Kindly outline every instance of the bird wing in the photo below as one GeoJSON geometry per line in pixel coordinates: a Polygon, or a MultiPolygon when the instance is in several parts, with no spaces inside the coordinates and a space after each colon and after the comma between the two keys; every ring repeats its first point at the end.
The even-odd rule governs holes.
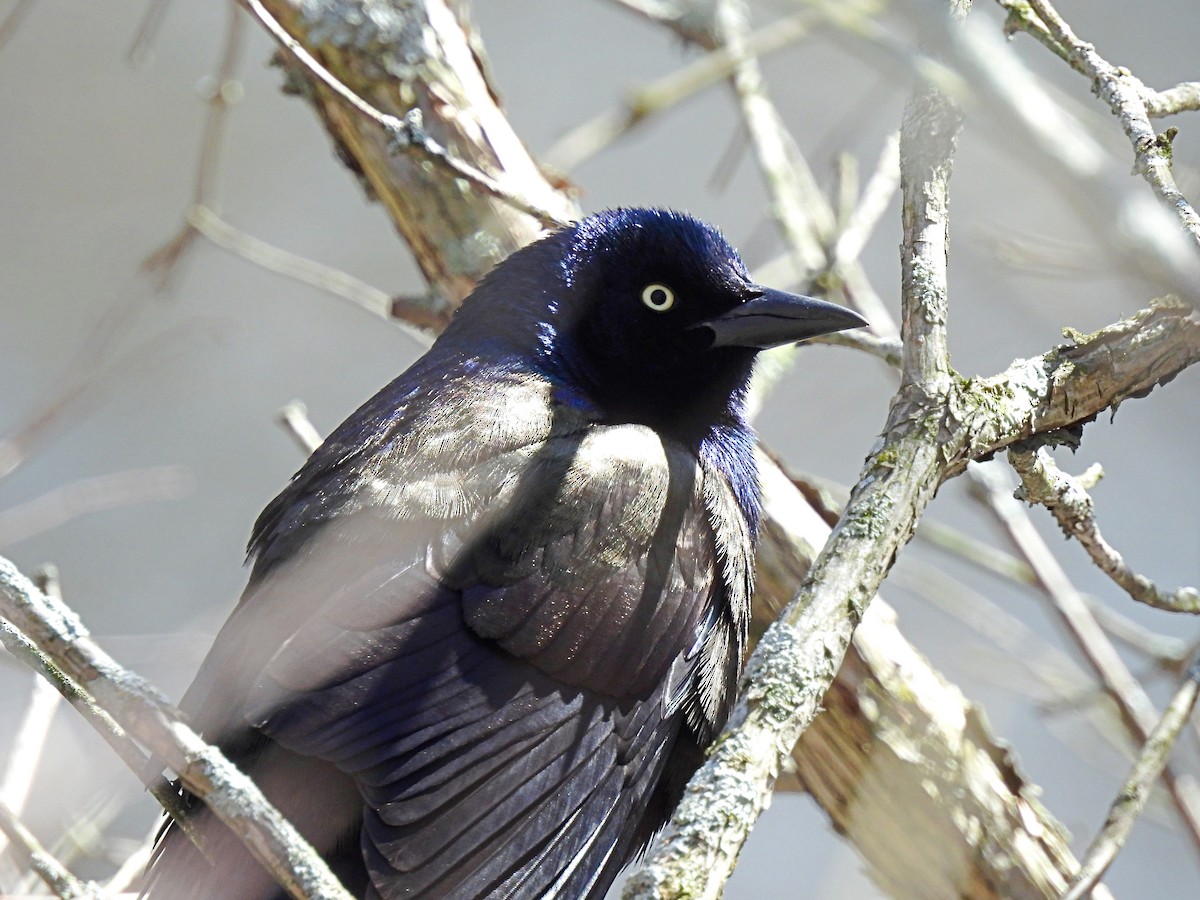
{"type": "MultiPolygon", "coordinates": [[[[354,503],[323,519],[292,555],[255,580],[215,650],[193,701],[198,717],[230,743],[246,740],[246,723],[289,751],[330,761],[356,780],[364,801],[362,842],[374,888],[381,896],[589,896],[647,840],[673,805],[680,778],[660,779],[669,761],[695,768],[700,737],[740,647],[726,597],[730,564],[720,548],[749,544],[715,532],[712,483],[693,455],[642,426],[622,425],[571,431],[495,454],[434,453],[428,427],[425,447],[409,447],[363,478],[354,503]],[[215,721],[231,708],[241,710],[241,722],[215,721]]],[[[281,533],[288,539],[311,522],[295,513],[281,533]]],[[[727,514],[715,527],[746,528],[738,515],[727,514]]],[[[322,498],[322,478],[311,478],[305,496],[322,498]]],[[[748,560],[739,557],[733,569],[748,572],[748,560]]]]}

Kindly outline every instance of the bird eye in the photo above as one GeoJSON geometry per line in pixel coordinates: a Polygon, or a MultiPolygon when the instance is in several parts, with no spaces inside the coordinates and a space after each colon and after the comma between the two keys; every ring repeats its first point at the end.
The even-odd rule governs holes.
{"type": "Polygon", "coordinates": [[[652,283],[643,288],[641,296],[642,302],[649,308],[657,312],[664,312],[672,308],[675,302],[675,293],[668,287],[659,283],[652,283]]]}

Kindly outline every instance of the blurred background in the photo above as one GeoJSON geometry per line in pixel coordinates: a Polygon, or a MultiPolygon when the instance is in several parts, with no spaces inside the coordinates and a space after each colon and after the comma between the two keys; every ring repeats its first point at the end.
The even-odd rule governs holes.
{"type": "MultiPolygon", "coordinates": [[[[337,297],[197,240],[166,281],[142,270],[143,261],[176,234],[191,198],[206,106],[228,26],[226,5],[182,0],[155,6],[162,18],[151,40],[130,58],[148,4],[2,1],[0,18],[21,5],[20,25],[0,45],[0,438],[0,549],[27,573],[45,562],[58,566],[64,597],[109,652],[178,699],[244,583],[243,550],[251,523],[303,459],[275,419],[281,405],[300,398],[322,434],[412,361],[422,348],[404,331],[337,297]]],[[[1071,682],[1061,662],[1074,653],[1038,595],[914,541],[884,587],[909,638],[983,710],[1082,851],[1100,825],[1129,764],[1122,732],[1088,683],[1071,682]],[[961,579],[971,590],[934,584],[933,571],[961,579]],[[963,622],[962,609],[975,610],[988,635],[963,622]],[[982,613],[971,591],[997,604],[982,613]]],[[[988,375],[1060,343],[1064,325],[1089,332],[1145,305],[1159,291],[1120,267],[1073,210],[1071,195],[983,102],[970,107],[953,177],[950,279],[952,363],[962,375],[988,375]]],[[[368,203],[305,102],[282,95],[267,36],[247,22],[239,92],[216,185],[223,217],[252,236],[352,275],[389,294],[420,295],[425,285],[382,211],[368,203]]],[[[479,0],[471,6],[506,109],[535,156],[550,155],[569,128],[621,104],[630,89],[672,72],[700,54],[674,35],[603,0],[479,0]]],[[[1200,373],[1192,371],[1085,428],[1082,450],[1058,457],[1070,472],[1100,461],[1108,476],[1093,493],[1104,533],[1135,567],[1166,588],[1200,582],[1200,373]]],[[[579,187],[585,212],[617,205],[663,205],[687,210],[720,226],[754,270],[783,250],[731,91],[721,83],[660,114],[565,174],[579,187]]],[[[770,92],[824,188],[834,185],[838,155],[855,156],[865,183],[899,118],[911,84],[907,71],[863,38],[827,25],[763,61],[770,92]]],[[[137,781],[70,710],[57,710],[22,818],[82,876],[103,878],[146,837],[158,817],[137,781]]],[[[848,485],[883,423],[893,381],[881,362],[846,349],[812,346],[770,396],[757,424],[764,440],[796,469],[848,485]]],[[[857,858],[806,796],[778,794],[747,847],[726,895],[732,899],[878,897],[857,858]]],[[[1082,37],[1155,88],[1199,78],[1200,6],[1192,0],[1062,0],[1058,9],[1082,37]]],[[[1188,897],[1200,894],[1200,857],[1169,804],[1157,795],[1106,879],[1118,897],[1188,897]]],[[[1117,122],[1061,61],[1023,34],[1012,43],[1017,53],[1110,155],[1106,167],[1121,189],[1148,195],[1117,122]]],[[[1088,564],[1080,547],[1064,542],[1044,509],[1032,514],[1078,586],[1146,628],[1189,646],[1200,633],[1194,620],[1139,607],[1088,564]]],[[[900,208],[895,196],[862,256],[866,272],[894,316],[898,311],[900,208]]],[[[33,694],[33,676],[6,656],[0,660],[0,760],[5,759],[33,694]]],[[[1004,547],[989,518],[956,481],[945,486],[927,516],[1004,547]]],[[[1175,176],[1193,202],[1200,196],[1200,126],[1195,113],[1173,119],[1175,176]]],[[[921,37],[912,8],[879,5],[878,21],[899,46],[915,47],[921,37]]],[[[1126,656],[1160,705],[1176,684],[1141,653],[1126,656]]],[[[760,26],[797,8],[779,0],[752,7],[760,26]]],[[[1194,729],[1176,755],[1182,769],[1198,770],[1194,729]]],[[[1000,32],[1003,10],[981,1],[974,13],[1000,32]]]]}

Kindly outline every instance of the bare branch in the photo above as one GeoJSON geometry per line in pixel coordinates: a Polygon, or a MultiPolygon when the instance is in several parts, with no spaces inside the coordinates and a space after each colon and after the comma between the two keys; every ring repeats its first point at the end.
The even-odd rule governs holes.
{"type": "MultiPolygon", "coordinates": [[[[242,52],[245,24],[240,10],[232,0],[226,0],[228,20],[222,54],[207,97],[208,107],[193,186],[192,205],[213,208],[217,206],[216,193],[218,172],[230,106],[243,93],[240,84],[234,81],[242,52]]],[[[143,270],[159,271],[164,282],[186,252],[199,230],[189,216],[178,233],[143,261],[143,270]]],[[[147,44],[160,26],[167,0],[158,0],[152,4],[129,52],[131,59],[139,59],[148,53],[147,44]]]]}
{"type": "Polygon", "coordinates": [[[1197,648],[1196,642],[1178,636],[1159,633],[1124,615],[1108,604],[1090,595],[1084,595],[1090,611],[1100,625],[1108,634],[1129,647],[1143,654],[1159,669],[1176,674],[1181,671],[1197,648]]]}
{"type": "Polygon", "coordinates": [[[1123,846],[1136,820],[1144,808],[1154,784],[1167,763],[1179,734],[1194,710],[1200,691],[1200,658],[1193,665],[1153,731],[1148,737],[1138,759],[1109,811],[1105,824],[1087,851],[1078,876],[1063,895],[1063,900],[1082,900],[1089,895],[1123,846]]]}
{"type": "Polygon", "coordinates": [[[929,399],[946,397],[950,388],[950,369],[946,330],[948,314],[947,266],[948,262],[948,185],[963,118],[957,102],[929,83],[921,83],[907,102],[901,128],[899,145],[902,204],[903,243],[901,253],[902,277],[902,352],[900,393],[889,417],[895,422],[897,414],[908,415],[898,407],[914,402],[923,406],[929,399]]]}
{"type": "MultiPolygon", "coordinates": [[[[922,519],[915,536],[917,540],[939,549],[980,569],[1024,587],[1037,587],[1039,583],[1036,572],[1024,559],[972,537],[955,528],[926,517],[922,519]]],[[[1159,634],[1115,611],[1108,605],[1088,595],[1082,595],[1090,611],[1102,628],[1112,636],[1141,653],[1164,671],[1178,672],[1196,650],[1192,643],[1174,636],[1159,634]]],[[[789,471],[789,478],[804,492],[806,500],[834,522],[840,516],[850,489],[809,473],[798,474],[789,471]]],[[[915,584],[912,588],[936,603],[938,599],[932,591],[920,591],[915,584]]],[[[919,580],[934,577],[935,569],[925,566],[925,572],[919,580]]],[[[988,615],[997,616],[1003,612],[996,606],[988,615]]],[[[953,604],[938,604],[954,612],[953,604]]],[[[947,593],[963,593],[961,587],[947,593]]]]}
{"type": "Polygon", "coordinates": [[[946,448],[949,455],[961,454],[961,461],[952,465],[948,473],[956,475],[965,459],[982,459],[1030,435],[1086,423],[1106,409],[1116,407],[1128,399],[1144,396],[1157,386],[1166,383],[1200,359],[1200,321],[1189,305],[1168,298],[1153,301],[1149,307],[1089,335],[1069,332],[1074,342],[1028,360],[1016,360],[1007,370],[993,377],[966,380],[952,393],[949,410],[951,422],[963,426],[955,434],[967,443],[961,450],[946,448]]]}
{"type": "Polygon", "coordinates": [[[1044,505],[1052,513],[1065,534],[1078,540],[1099,568],[1137,601],[1165,611],[1200,614],[1200,595],[1194,587],[1184,587],[1169,593],[1162,591],[1149,579],[1131,570],[1122,557],[1103,537],[1095,517],[1092,499],[1079,480],[1060,470],[1045,445],[1034,448],[1019,445],[1009,448],[1008,459],[1021,478],[1023,487],[1018,497],[1034,504],[1044,505]]]}
{"type": "MultiPolygon", "coordinates": [[[[849,347],[870,354],[898,370],[902,361],[902,347],[894,321],[870,284],[857,257],[896,187],[899,169],[895,158],[897,134],[887,139],[878,164],[863,195],[846,222],[845,227],[827,251],[828,263],[811,281],[827,291],[836,290],[869,319],[871,331],[858,330],[822,335],[803,343],[849,347]]],[[[759,356],[748,404],[748,414],[752,420],[762,405],[767,394],[790,371],[802,344],[775,348],[759,356]]],[[[766,284],[789,283],[794,279],[794,260],[790,252],[759,268],[756,274],[759,281],[766,284]]],[[[808,203],[822,208],[821,215],[833,216],[833,210],[826,198],[819,193],[806,199],[808,203]]]]}
{"type": "MultiPolygon", "coordinates": [[[[108,711],[98,705],[93,697],[68,673],[7,618],[7,613],[0,618],[0,642],[16,657],[20,659],[56,689],[115,752],[131,771],[141,778],[144,773],[147,762],[146,756],[108,711]]],[[[159,785],[153,785],[148,789],[168,814],[188,830],[183,808],[177,795],[171,790],[159,785]]],[[[71,619],[75,616],[55,597],[46,593],[50,603],[63,611],[64,618],[71,619]]],[[[4,577],[3,565],[8,561],[0,559],[0,578],[4,577]]]]}
{"type": "Polygon", "coordinates": [[[87,708],[90,722],[104,724],[101,733],[118,749],[128,766],[143,775],[146,760],[124,735],[124,728],[175,771],[186,788],[207,802],[211,811],[243,840],[249,850],[263,863],[290,895],[298,899],[351,900],[318,854],[310,848],[297,831],[270,805],[250,779],[234,767],[216,748],[206,744],[181,720],[177,711],[147,683],[123,668],[93,642],[80,620],[67,608],[41,592],[6,559],[0,557],[0,635],[10,650],[20,653],[42,675],[51,679],[73,704],[87,708]],[[96,699],[90,704],[84,688],[96,699]],[[103,723],[110,717],[121,723],[103,723]]]}
{"type": "Polygon", "coordinates": [[[768,97],[760,65],[746,47],[747,32],[745,4],[739,0],[718,0],[714,20],[718,37],[735,61],[732,82],[740,103],[742,114],[772,200],[771,208],[787,244],[795,253],[799,272],[804,277],[825,267],[827,260],[823,246],[835,231],[834,218],[807,166],[795,164],[798,153],[777,110],[768,97]]]}
{"type": "Polygon", "coordinates": [[[852,213],[838,236],[833,249],[833,266],[842,267],[858,260],[871,234],[881,219],[899,185],[900,172],[899,161],[899,132],[893,132],[887,136],[874,169],[852,213]]]}
{"type": "MultiPolygon", "coordinates": [[[[772,211],[789,250],[794,273],[784,283],[799,279],[819,285],[825,290],[841,288],[845,297],[873,320],[876,333],[891,334],[889,318],[855,257],[886,203],[879,195],[892,193],[886,177],[873,176],[870,201],[854,231],[845,258],[837,259],[838,218],[766,91],[762,70],[748,43],[746,5],[738,0],[719,0],[714,11],[716,35],[733,60],[732,84],[772,203],[772,211]],[[858,291],[848,289],[852,283],[858,291]]],[[[751,395],[751,414],[761,405],[764,395],[780,379],[794,359],[795,347],[778,348],[760,361],[751,395]]],[[[887,358],[887,344],[866,338],[855,345],[887,358]]],[[[886,142],[881,167],[892,161],[888,151],[893,142],[886,142]]]]}
{"type": "Polygon", "coordinates": [[[0,547],[11,545],[86,515],[136,504],[177,499],[190,493],[193,482],[191,471],[184,466],[168,465],[113,473],[79,480],[57,487],[27,502],[0,511],[0,547]]]}
{"type": "Polygon", "coordinates": [[[45,883],[57,897],[67,900],[100,900],[101,894],[97,885],[79,880],[45,849],[37,839],[5,804],[0,801],[0,833],[7,837],[26,863],[45,883]]]}
{"type": "Polygon", "coordinates": [[[391,148],[399,152],[414,153],[446,169],[452,176],[463,179],[486,194],[505,202],[551,227],[564,225],[569,221],[560,211],[541,206],[537,201],[513,192],[482,171],[456,157],[424,129],[421,112],[415,107],[399,117],[382,112],[373,106],[338,79],[295,39],[259,0],[240,0],[287,52],[327,88],[362,115],[378,124],[388,135],[391,148]]]}
{"type": "Polygon", "coordinates": [[[1179,222],[1190,235],[1195,244],[1200,248],[1200,217],[1175,184],[1170,165],[1170,137],[1158,134],[1150,123],[1144,100],[1146,89],[1128,70],[1114,66],[1098,54],[1094,47],[1078,38],[1048,0],[1029,0],[1029,4],[1058,43],[1065,48],[1068,60],[1073,68],[1091,79],[1093,91],[1107,103],[1120,122],[1134,149],[1137,169],[1151,186],[1158,197],[1175,212],[1179,222]]]}
{"type": "Polygon", "coordinates": [[[953,108],[917,98],[910,104],[905,132],[915,139],[926,132],[916,124],[922,118],[935,139],[930,150],[915,146],[906,165],[910,187],[905,195],[906,251],[922,261],[905,280],[905,387],[894,401],[882,442],[868,458],[843,518],[779,622],[765,633],[748,664],[738,704],[707,762],[691,783],[663,837],[627,885],[626,898],[717,896],[791,746],[815,715],[862,613],[940,482],[962,471],[967,459],[983,457],[1029,433],[1081,423],[1130,396],[1141,395],[1200,358],[1200,327],[1186,305],[1164,302],[1033,362],[1021,360],[998,378],[961,383],[950,378],[944,343],[945,281],[944,194],[957,121],[953,108]],[[907,209],[914,202],[930,208],[918,214],[907,209]]]}
{"type": "MultiPolygon", "coordinates": [[[[241,96],[242,88],[235,78],[242,50],[245,21],[237,1],[227,0],[229,17],[223,52],[208,92],[208,109],[196,171],[191,203],[179,232],[145,259],[142,267],[148,271],[160,271],[164,280],[169,277],[197,236],[203,236],[217,246],[234,253],[262,267],[342,297],[381,317],[391,318],[392,302],[388,295],[346,273],[285,251],[238,229],[223,219],[218,211],[217,180],[225,132],[232,104],[241,96]]],[[[165,3],[157,3],[151,6],[130,54],[136,56],[144,55],[149,38],[157,28],[165,3]]],[[[424,345],[423,336],[416,337],[424,345]]]]}
{"type": "MultiPolygon", "coordinates": [[[[1125,723],[1137,743],[1146,743],[1158,717],[1151,699],[1126,665],[1091,613],[1085,600],[1074,587],[1056,559],[1034,527],[1024,507],[1012,497],[1010,487],[994,470],[978,467],[973,470],[972,480],[983,492],[984,498],[1008,532],[1010,539],[1032,567],[1045,594],[1051,601],[1066,630],[1101,683],[1105,692],[1114,699],[1125,723]]],[[[1200,786],[1191,775],[1176,772],[1169,766],[1165,771],[1166,784],[1194,843],[1200,846],[1200,786]]]]}
{"type": "MultiPolygon", "coordinates": [[[[1036,799],[1037,789],[1024,778],[1012,753],[992,735],[985,718],[904,639],[891,608],[876,597],[855,635],[837,678],[822,700],[823,709],[794,749],[775,790],[805,789],[826,811],[838,832],[854,843],[877,884],[895,900],[926,900],[930,897],[970,896],[974,900],[1057,896],[1077,868],[1062,829],[1036,799]],[[886,829],[887,841],[877,838],[886,829]]],[[[764,456],[759,461],[768,517],[759,550],[751,633],[765,631],[790,599],[830,528],[791,482],[792,478],[764,456]]]]}
{"type": "Polygon", "coordinates": [[[1007,12],[1003,33],[1010,37],[1023,30],[1061,59],[1067,61],[1068,57],[1065,49],[1049,31],[1032,9],[1027,0],[996,0],[1007,12]]]}
{"type": "MultiPolygon", "coordinates": [[[[188,225],[216,245],[232,252],[262,267],[345,299],[382,318],[391,318],[392,300],[388,294],[346,273],[279,248],[234,227],[205,205],[194,205],[187,214],[188,225]]],[[[424,346],[428,342],[422,334],[412,329],[405,329],[407,333],[424,346]]]]}
{"type": "MultiPolygon", "coordinates": [[[[555,168],[572,170],[653,116],[662,113],[732,74],[739,60],[730,47],[718,46],[706,55],[667,75],[629,91],[621,107],[606,111],[576,126],[559,138],[543,156],[555,168]]],[[[813,25],[822,18],[811,9],[777,20],[745,37],[744,54],[757,57],[766,56],[792,45],[811,32],[813,25]]]]}
{"type": "Polygon", "coordinates": [[[810,340],[809,343],[848,347],[870,354],[892,367],[899,367],[901,359],[901,343],[897,338],[878,337],[869,333],[842,332],[836,334],[826,335],[810,340]]]}
{"type": "Polygon", "coordinates": [[[615,5],[623,8],[649,21],[667,27],[686,40],[708,49],[712,49],[718,44],[712,29],[712,19],[700,11],[697,4],[685,2],[683,7],[660,0],[609,0],[615,5]]]}
{"type": "MultiPolygon", "coordinates": [[[[554,222],[577,218],[577,206],[541,171],[502,113],[481,64],[480,46],[443,0],[431,0],[405,7],[402,16],[375,17],[364,0],[254,0],[276,24],[339,84],[393,122],[419,110],[426,135],[477,171],[494,174],[514,196],[529,198],[532,206],[552,214],[554,222]],[[405,72],[402,85],[394,73],[405,72]]],[[[412,144],[410,153],[394,154],[392,132],[359,111],[309,69],[292,64],[290,87],[312,101],[344,159],[349,161],[370,196],[379,200],[413,253],[438,303],[435,309],[423,311],[422,321],[443,321],[490,267],[543,232],[543,222],[484,191],[469,190],[470,183],[440,164],[435,164],[412,144]]]]}
{"type": "MultiPolygon", "coordinates": [[[[1058,398],[1049,389],[1052,378],[1047,374],[1045,389],[1026,405],[1007,403],[1007,387],[1000,387],[1000,399],[996,400],[989,392],[993,385],[988,385],[978,397],[970,391],[980,387],[980,383],[969,383],[960,391],[958,385],[952,383],[953,395],[962,394],[946,404],[950,412],[942,410],[942,415],[932,414],[911,426],[915,432],[924,429],[924,439],[948,433],[955,439],[940,448],[944,457],[921,459],[916,481],[911,485],[905,480],[905,489],[871,495],[878,503],[875,507],[865,504],[860,507],[861,515],[838,530],[844,532],[857,531],[862,539],[871,534],[885,534],[889,538],[885,550],[889,554],[886,560],[870,560],[866,568],[884,570],[904,537],[903,524],[907,517],[915,520],[915,512],[910,516],[906,509],[917,505],[922,494],[931,492],[930,484],[954,473],[954,466],[976,451],[983,453],[973,438],[983,433],[979,428],[965,432],[953,415],[960,410],[968,411],[967,421],[974,426],[981,420],[970,416],[972,406],[990,402],[1009,418],[986,433],[1002,442],[1014,439],[1012,435],[1024,429],[1028,423],[1030,430],[1045,422],[1070,418],[1065,410],[1042,415],[1041,406],[1052,407],[1058,398]],[[901,510],[892,516],[894,507],[901,510]]],[[[350,133],[361,125],[361,116],[349,116],[340,99],[336,105],[324,102],[323,88],[317,87],[313,92],[317,104],[337,140],[361,165],[364,177],[377,193],[402,184],[411,198],[429,208],[438,208],[442,202],[436,186],[427,191],[419,181],[397,175],[384,160],[385,154],[378,153],[375,137],[364,138],[361,132],[350,133]]],[[[344,43],[345,50],[327,48],[314,52],[331,71],[337,71],[339,80],[353,85],[356,92],[370,98],[377,108],[384,108],[368,87],[360,87],[353,77],[355,48],[361,36],[363,46],[382,46],[387,54],[395,40],[391,36],[353,32],[353,39],[344,43]],[[347,67],[345,56],[352,59],[347,67]],[[350,75],[343,74],[348,67],[350,75]]],[[[885,444],[889,452],[876,454],[872,459],[871,476],[887,480],[896,471],[906,472],[913,450],[907,445],[899,449],[885,444]]],[[[487,214],[465,209],[459,196],[443,203],[454,213],[471,217],[472,233],[502,234],[505,241],[513,234],[519,234],[519,229],[492,226],[487,214]]],[[[300,37],[315,21],[326,27],[324,34],[337,33],[339,27],[345,32],[347,26],[337,24],[332,17],[321,19],[320,3],[306,5],[307,20],[297,14],[288,25],[289,32],[300,37]]],[[[764,687],[755,701],[760,706],[780,709],[794,705],[781,679],[764,687]]],[[[1090,385],[1082,379],[1073,385],[1071,401],[1076,402],[1086,417],[1093,401],[1087,400],[1090,385]]],[[[405,228],[420,220],[420,215],[413,213],[407,220],[397,201],[386,199],[390,213],[405,228]]],[[[459,283],[436,273],[436,266],[430,265],[435,274],[430,280],[449,296],[454,296],[454,290],[446,291],[443,285],[459,283]]],[[[475,158],[454,140],[442,140],[443,144],[468,159],[475,158]]],[[[850,595],[852,613],[866,601],[852,591],[850,595]]],[[[1053,360],[1046,364],[1047,370],[1065,377],[1065,367],[1060,371],[1053,360]]],[[[1013,395],[1026,393],[1023,381],[1012,389],[1013,395]]],[[[832,655],[836,652],[837,634],[828,640],[832,655]]],[[[1115,388],[1104,394],[1110,399],[1121,390],[1115,388]]],[[[468,248],[462,255],[472,256],[474,248],[468,248]]],[[[1178,368],[1188,364],[1186,353],[1178,368]]],[[[780,747],[780,753],[788,753],[791,747],[780,747]]],[[[448,108],[457,109],[457,104],[451,101],[448,108]]],[[[1140,333],[1143,323],[1132,328],[1140,333]]],[[[430,121],[429,110],[425,109],[426,121],[430,121]]],[[[340,4],[339,12],[345,12],[345,4],[340,4]]],[[[286,14],[288,4],[280,3],[286,14]]],[[[1175,315],[1175,319],[1184,320],[1186,316],[1175,315]]],[[[493,165],[489,163],[483,166],[490,171],[493,165]]],[[[1191,338],[1184,334],[1184,344],[1191,338]]],[[[418,84],[415,90],[420,91],[424,87],[418,84]]],[[[843,604],[844,596],[835,602],[843,604]]],[[[369,22],[364,28],[369,30],[372,26],[369,22]]],[[[440,247],[452,246],[448,241],[440,247]]],[[[498,171],[507,171],[501,164],[498,171]]],[[[825,600],[833,602],[830,594],[825,600]]]]}
{"type": "Polygon", "coordinates": [[[305,405],[300,400],[294,400],[282,407],[277,415],[277,421],[292,438],[300,449],[306,456],[316,450],[322,442],[320,434],[309,419],[305,405]]]}
{"type": "MultiPolygon", "coordinates": [[[[33,679],[29,700],[24,714],[15,732],[16,736],[3,769],[3,776],[0,780],[0,801],[17,815],[22,814],[30,792],[39,757],[44,749],[53,717],[59,707],[60,695],[43,679],[33,679]]],[[[0,839],[0,854],[5,843],[0,839]]]]}
{"type": "MultiPolygon", "coordinates": [[[[53,718],[60,705],[60,695],[45,680],[35,677],[32,681],[29,699],[20,723],[16,727],[13,742],[0,773],[0,802],[17,819],[23,814],[46,743],[53,718]]],[[[8,838],[0,833],[0,891],[8,874],[5,864],[8,838]]]]}
{"type": "Polygon", "coordinates": [[[702,769],[693,778],[665,831],[626,886],[626,900],[657,897],[719,897],[747,835],[764,807],[790,750],[816,715],[870,600],[944,476],[941,449],[932,438],[951,387],[945,342],[945,212],[950,163],[962,118],[949,100],[923,85],[908,105],[901,133],[901,166],[905,213],[905,253],[924,262],[907,270],[904,286],[904,369],[902,389],[893,402],[882,442],[866,461],[845,513],[789,605],[763,636],[748,662],[737,704],[702,769]]]}
{"type": "Polygon", "coordinates": [[[1200,82],[1185,82],[1171,88],[1160,91],[1153,91],[1148,88],[1144,89],[1143,98],[1149,117],[1164,117],[1186,111],[1200,111],[1200,82]]]}
{"type": "Polygon", "coordinates": [[[1200,280],[1200,257],[1196,253],[1196,237],[1178,227],[1183,222],[1139,192],[1132,192],[1116,182],[1105,165],[1107,154],[1088,134],[1086,129],[1049,97],[1044,89],[992,27],[982,22],[969,22],[961,30],[948,28],[942,15],[928,14],[924,20],[943,34],[948,59],[965,78],[973,91],[995,103],[991,108],[994,118],[1017,137],[1014,145],[1018,151],[1033,151],[1042,171],[1063,189],[1064,195],[1076,207],[1082,220],[1090,225],[1099,243],[1110,250],[1121,262],[1168,290],[1194,300],[1200,280]]]}

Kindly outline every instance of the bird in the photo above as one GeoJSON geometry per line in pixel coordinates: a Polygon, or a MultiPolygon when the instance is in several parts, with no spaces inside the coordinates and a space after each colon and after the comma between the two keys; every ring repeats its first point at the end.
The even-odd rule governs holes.
{"type": "MultiPolygon", "coordinates": [[[[848,308],[758,285],[720,231],[683,212],[621,207],[557,229],[513,254],[483,278],[427,352],[334,430],[257,519],[249,544],[251,577],[181,704],[191,722],[245,771],[312,844],[354,896],[372,898],[600,898],[667,820],[729,713],[745,652],[761,498],[745,404],[756,355],[765,348],[867,324],[848,308]]],[[[285,895],[231,833],[184,791],[204,853],[167,822],[148,870],[145,893],[152,900],[201,897],[264,900],[285,895]]]]}

